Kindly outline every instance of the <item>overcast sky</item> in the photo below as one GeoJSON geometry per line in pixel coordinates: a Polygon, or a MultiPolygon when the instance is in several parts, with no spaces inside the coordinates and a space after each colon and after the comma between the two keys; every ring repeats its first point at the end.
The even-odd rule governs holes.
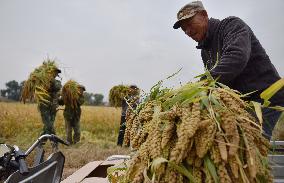
{"type": "MultiPolygon", "coordinates": [[[[196,43],[185,35],[181,30],[174,30],[172,26],[176,19],[176,13],[184,5],[191,1],[183,0],[57,0],[0,0],[0,89],[5,88],[5,82],[12,80],[21,81],[27,79],[30,73],[48,57],[57,60],[58,65],[64,71],[61,75],[63,79],[63,84],[69,79],[74,79],[86,86],[88,92],[104,94],[107,98],[109,89],[113,86],[119,84],[134,84],[146,91],[159,80],[164,78],[182,68],[181,72],[172,81],[172,85],[191,80],[197,75],[203,72],[203,66],[200,55],[200,50],[195,49],[196,43]]],[[[240,0],[236,1],[224,0],[202,0],[210,18],[211,17],[222,19],[228,16],[237,16],[243,19],[252,29],[266,50],[282,78],[284,76],[284,60],[283,56],[284,30],[284,0],[278,0],[267,1],[261,0],[240,0]]]]}

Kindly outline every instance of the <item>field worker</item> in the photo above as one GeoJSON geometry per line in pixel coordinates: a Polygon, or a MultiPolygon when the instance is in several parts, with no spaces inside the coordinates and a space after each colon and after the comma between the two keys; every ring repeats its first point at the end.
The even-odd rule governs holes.
{"type": "Polygon", "coordinates": [[[71,107],[73,106],[66,104],[65,103],[65,108],[63,113],[65,121],[66,132],[67,140],[70,144],[75,144],[80,141],[80,124],[81,110],[81,106],[84,102],[84,96],[83,94],[85,90],[85,88],[83,85],[79,85],[78,90],[79,88],[79,98],[77,102],[77,106],[79,107],[73,108],[71,107]],[[73,138],[72,140],[72,130],[74,131],[73,138]]]}
{"type": "Polygon", "coordinates": [[[54,123],[56,115],[58,105],[58,101],[60,94],[60,92],[59,92],[62,86],[61,83],[61,81],[56,79],[56,78],[61,71],[62,70],[57,69],[54,75],[54,79],[51,82],[51,86],[49,90],[48,91],[49,97],[50,95],[49,103],[45,104],[41,103],[38,105],[38,109],[39,109],[42,120],[42,121],[44,124],[42,135],[45,134],[55,134],[54,123]]]}
{"type": "Polygon", "coordinates": [[[130,85],[129,89],[129,93],[127,97],[126,96],[124,100],[122,100],[122,106],[121,119],[119,133],[117,143],[117,145],[121,146],[123,145],[123,141],[126,127],[126,114],[129,107],[129,105],[130,105],[132,109],[136,109],[137,105],[139,102],[139,88],[135,85],[130,85]]]}
{"type": "MultiPolygon", "coordinates": [[[[188,36],[198,43],[196,49],[201,49],[201,55],[204,65],[210,72],[212,76],[220,82],[228,86],[233,89],[237,90],[244,94],[250,92],[257,91],[247,99],[259,102],[263,102],[260,98],[260,93],[275,82],[280,79],[280,77],[261,44],[250,28],[244,21],[237,17],[230,17],[220,20],[208,17],[207,11],[205,10],[201,1],[195,1],[186,5],[180,9],[177,14],[177,20],[173,27],[175,29],[180,29],[188,36]]],[[[265,108],[263,110],[264,122],[263,126],[264,134],[267,138],[271,137],[273,129],[280,115],[280,112],[265,108]]],[[[273,96],[270,100],[272,106],[277,105],[284,106],[284,89],[282,89],[273,96]]]]}

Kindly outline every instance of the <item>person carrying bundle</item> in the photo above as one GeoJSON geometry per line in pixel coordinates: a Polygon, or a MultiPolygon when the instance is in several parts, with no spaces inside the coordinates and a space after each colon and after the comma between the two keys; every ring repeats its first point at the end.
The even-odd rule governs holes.
{"type": "Polygon", "coordinates": [[[39,109],[42,121],[44,124],[43,131],[41,135],[46,134],[55,134],[54,124],[58,106],[59,92],[62,86],[60,81],[56,79],[55,79],[61,71],[62,70],[57,69],[56,75],[54,75],[54,79],[51,82],[51,86],[49,90],[48,91],[50,98],[49,102],[47,104],[43,103],[39,103],[38,105],[38,109],[39,109]]]}
{"type": "Polygon", "coordinates": [[[59,96],[59,92],[61,88],[61,81],[56,79],[61,71],[53,60],[47,59],[41,66],[37,68],[30,74],[29,78],[25,82],[21,94],[21,99],[24,103],[28,100],[31,101],[35,101],[38,105],[38,109],[40,113],[43,124],[44,124],[42,134],[55,134],[54,124],[58,105],[59,96]]]}
{"type": "Polygon", "coordinates": [[[71,144],[75,144],[79,142],[80,140],[80,124],[81,110],[81,106],[84,102],[84,96],[83,94],[85,90],[85,87],[72,80],[70,80],[63,86],[62,93],[62,99],[60,103],[61,105],[65,104],[65,108],[63,113],[65,121],[66,133],[66,137],[67,141],[71,144]],[[72,137],[72,131],[74,131],[73,138],[72,137]]]}
{"type": "Polygon", "coordinates": [[[133,85],[129,86],[129,91],[127,96],[122,100],[122,104],[121,119],[119,133],[117,141],[117,145],[121,146],[123,145],[123,141],[126,127],[126,119],[127,111],[129,108],[129,104],[133,111],[134,110],[135,110],[139,101],[139,89],[136,85],[133,85]]]}
{"type": "MultiPolygon", "coordinates": [[[[249,100],[256,101],[261,103],[263,102],[260,97],[260,93],[277,81],[281,79],[265,50],[249,26],[244,21],[237,17],[230,16],[222,20],[211,18],[209,19],[206,11],[201,1],[193,1],[179,10],[177,14],[177,20],[173,27],[175,29],[181,28],[184,33],[198,43],[196,48],[201,50],[201,55],[205,68],[209,70],[211,76],[219,82],[224,84],[231,88],[244,94],[254,92],[246,99],[249,100]]],[[[263,113],[264,121],[263,125],[264,135],[269,139],[271,138],[273,129],[281,113],[281,112],[273,110],[269,108],[264,108],[263,113]]],[[[284,90],[283,88],[270,99],[271,106],[284,106],[284,90]]]]}

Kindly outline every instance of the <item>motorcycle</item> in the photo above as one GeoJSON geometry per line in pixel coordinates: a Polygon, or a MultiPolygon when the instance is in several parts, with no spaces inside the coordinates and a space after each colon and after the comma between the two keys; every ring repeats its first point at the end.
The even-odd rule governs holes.
{"type": "Polygon", "coordinates": [[[68,146],[69,144],[55,135],[51,134],[52,135],[46,134],[40,137],[30,146],[26,152],[22,151],[17,145],[12,146],[5,144],[0,144],[0,182],[9,183],[19,183],[17,182],[26,183],[43,183],[41,182],[50,183],[59,183],[61,180],[64,165],[65,161],[65,158],[62,152],[58,150],[58,143],[60,143],[68,146]],[[44,146],[48,140],[52,143],[52,152],[48,158],[44,160],[45,151],[44,146]],[[26,159],[35,149],[36,153],[32,167],[28,167],[26,159]]]}

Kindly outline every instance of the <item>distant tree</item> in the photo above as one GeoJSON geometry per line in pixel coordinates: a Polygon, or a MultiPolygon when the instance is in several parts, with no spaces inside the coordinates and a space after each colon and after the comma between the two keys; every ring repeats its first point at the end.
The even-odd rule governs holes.
{"type": "Polygon", "coordinates": [[[95,100],[94,101],[94,105],[103,105],[103,100],[104,96],[101,94],[95,94],[93,95],[95,100]]]}
{"type": "Polygon", "coordinates": [[[101,94],[96,94],[92,93],[84,92],[85,105],[102,105],[104,104],[103,101],[104,96],[101,94]]]}
{"type": "Polygon", "coordinates": [[[22,91],[25,81],[23,81],[20,83],[20,87],[22,91]]]}
{"type": "Polygon", "coordinates": [[[87,105],[93,105],[95,99],[94,98],[94,94],[92,93],[84,92],[84,97],[86,106],[87,105]]]}
{"type": "Polygon", "coordinates": [[[0,90],[1,95],[2,97],[6,97],[6,90],[0,90]]]}
{"type": "Polygon", "coordinates": [[[20,85],[17,81],[13,80],[8,82],[4,85],[6,85],[6,89],[2,90],[1,91],[1,96],[6,97],[11,100],[19,101],[21,93],[21,92],[24,82],[21,82],[20,85]]]}

